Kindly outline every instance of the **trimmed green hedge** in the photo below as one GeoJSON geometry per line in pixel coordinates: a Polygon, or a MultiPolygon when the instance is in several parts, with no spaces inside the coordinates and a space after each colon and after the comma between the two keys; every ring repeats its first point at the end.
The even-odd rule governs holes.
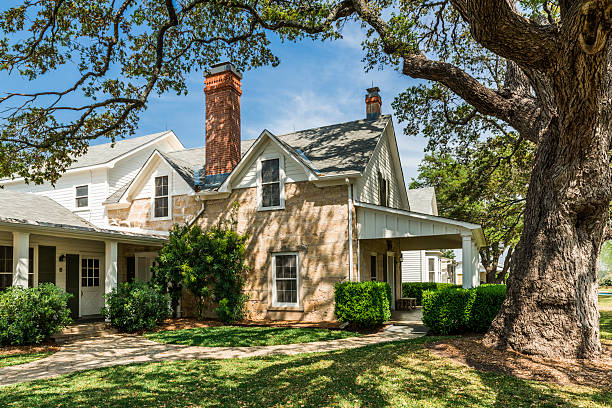
{"type": "Polygon", "coordinates": [[[335,285],[335,314],[339,321],[348,323],[359,328],[372,328],[380,325],[390,319],[390,306],[392,297],[391,288],[388,283],[380,282],[342,282],[335,285]]]}
{"type": "Polygon", "coordinates": [[[25,345],[41,343],[52,335],[58,332],[71,323],[70,313],[67,304],[72,295],[50,283],[44,283],[35,288],[10,287],[0,293],[0,346],[15,345],[25,345]]]}
{"type": "Polygon", "coordinates": [[[406,282],[402,284],[402,297],[407,298],[416,298],[417,305],[422,305],[422,295],[423,291],[428,290],[439,290],[451,288],[459,288],[462,286],[449,283],[423,282],[406,282]]]}
{"type": "Polygon", "coordinates": [[[429,290],[423,292],[423,322],[434,334],[455,334],[470,331],[480,333],[486,332],[500,309],[506,295],[506,285],[482,285],[474,289],[451,288],[439,290],[429,290]]]}

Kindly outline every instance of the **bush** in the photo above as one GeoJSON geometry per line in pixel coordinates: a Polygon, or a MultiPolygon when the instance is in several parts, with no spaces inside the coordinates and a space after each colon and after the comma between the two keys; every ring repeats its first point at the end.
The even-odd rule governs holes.
{"type": "Polygon", "coordinates": [[[162,293],[158,288],[153,287],[146,283],[142,282],[134,282],[132,283],[123,283],[109,293],[105,295],[107,306],[102,309],[102,313],[111,323],[115,327],[121,331],[130,333],[138,331],[149,330],[153,328],[170,314],[169,301],[170,303],[170,295],[162,293]]]}
{"type": "Polygon", "coordinates": [[[33,288],[10,287],[0,293],[0,346],[15,345],[25,345],[41,343],[52,335],[58,332],[71,323],[70,312],[67,304],[72,295],[50,283],[45,283],[33,288]]]}
{"type": "Polygon", "coordinates": [[[434,334],[444,334],[459,333],[465,330],[465,322],[464,317],[465,309],[469,296],[469,290],[458,288],[448,288],[441,290],[427,290],[422,293],[423,317],[423,322],[434,334]]]}
{"type": "Polygon", "coordinates": [[[500,309],[506,295],[506,285],[489,285],[485,284],[473,289],[449,288],[438,290],[423,291],[423,322],[434,334],[455,334],[470,331],[480,333],[486,332],[500,309]]]}
{"type": "Polygon", "coordinates": [[[390,318],[391,288],[387,283],[381,282],[342,282],[335,285],[335,314],[339,321],[348,323],[359,328],[372,328],[382,324],[390,318]]]}
{"type": "Polygon", "coordinates": [[[417,305],[422,305],[422,295],[423,291],[428,290],[440,290],[450,288],[459,288],[462,286],[449,283],[423,282],[406,282],[402,284],[402,297],[407,298],[416,298],[417,305]]]}

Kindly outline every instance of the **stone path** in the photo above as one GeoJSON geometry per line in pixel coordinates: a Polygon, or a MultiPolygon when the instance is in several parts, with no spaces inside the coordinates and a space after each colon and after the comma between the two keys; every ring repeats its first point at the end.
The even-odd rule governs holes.
{"type": "Polygon", "coordinates": [[[22,365],[0,368],[0,386],[13,384],[38,379],[50,378],[77,371],[137,363],[199,359],[225,359],[321,352],[326,352],[344,349],[350,349],[378,343],[409,339],[423,336],[427,329],[419,324],[409,326],[391,326],[379,333],[357,337],[317,342],[284,345],[253,347],[204,347],[163,344],[151,341],[141,336],[115,334],[83,340],[62,346],[61,350],[49,357],[22,365]]]}

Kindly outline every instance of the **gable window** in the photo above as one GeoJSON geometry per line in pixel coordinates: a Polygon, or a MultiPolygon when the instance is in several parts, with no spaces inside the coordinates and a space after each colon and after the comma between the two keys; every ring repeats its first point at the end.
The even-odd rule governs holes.
{"type": "Polygon", "coordinates": [[[0,246],[0,290],[6,289],[8,287],[12,286],[13,274],[13,246],[0,246]]]}
{"type": "Polygon", "coordinates": [[[154,196],[154,218],[161,218],[168,217],[169,212],[168,210],[169,206],[168,187],[168,176],[162,176],[158,177],[155,177],[154,196]]]}
{"type": "Polygon", "coordinates": [[[370,277],[371,281],[376,281],[377,279],[377,259],[376,255],[371,255],[370,260],[370,273],[371,273],[370,277]]]}
{"type": "Polygon", "coordinates": [[[82,280],[81,285],[83,287],[96,287],[100,286],[100,260],[96,258],[81,258],[81,276],[82,280]]]}
{"type": "Polygon", "coordinates": [[[298,306],[299,302],[299,297],[298,256],[296,253],[291,253],[287,254],[277,254],[273,256],[274,304],[281,306],[298,306]]]}
{"type": "Polygon", "coordinates": [[[378,172],[378,176],[379,198],[379,205],[384,206],[388,206],[389,200],[389,191],[388,180],[384,178],[381,172],[378,172]]]}
{"type": "Polygon", "coordinates": [[[272,158],[270,159],[262,159],[260,165],[260,209],[266,209],[281,208],[284,204],[282,199],[283,189],[281,173],[281,158],[272,158]]]}
{"type": "Polygon", "coordinates": [[[77,186],[76,189],[76,206],[77,208],[81,208],[88,207],[88,187],[89,186],[86,185],[82,186],[77,186]]]}

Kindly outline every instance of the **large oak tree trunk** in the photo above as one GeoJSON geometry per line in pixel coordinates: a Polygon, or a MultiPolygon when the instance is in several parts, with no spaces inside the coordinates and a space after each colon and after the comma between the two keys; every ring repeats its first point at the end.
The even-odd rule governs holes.
{"type": "Polygon", "coordinates": [[[509,348],[528,354],[536,354],[550,357],[589,358],[597,356],[601,351],[597,305],[597,271],[599,254],[608,223],[609,205],[612,196],[610,173],[610,86],[606,55],[590,55],[580,52],[558,66],[556,72],[549,75],[553,90],[556,110],[548,127],[540,136],[527,198],[522,236],[513,256],[506,300],[485,338],[485,343],[500,348],[509,348]]]}

